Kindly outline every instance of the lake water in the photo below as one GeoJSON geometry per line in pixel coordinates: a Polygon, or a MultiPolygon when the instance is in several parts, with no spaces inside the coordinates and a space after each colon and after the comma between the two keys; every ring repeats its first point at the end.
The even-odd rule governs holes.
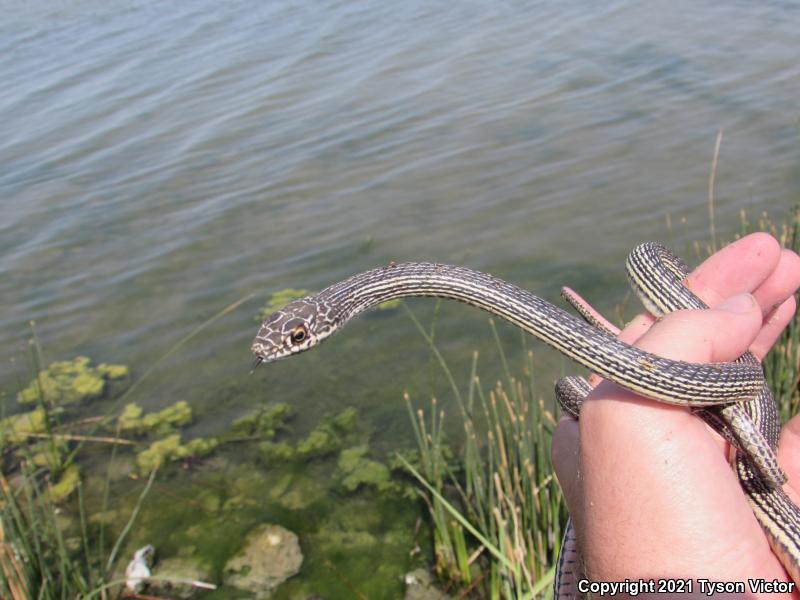
{"type": "MultiPolygon", "coordinates": [[[[159,367],[133,399],[150,409],[188,399],[198,417],[192,433],[214,433],[261,402],[287,401],[299,409],[298,432],[314,425],[320,415],[354,405],[377,432],[373,447],[385,450],[413,443],[400,394],[407,388],[419,403],[448,390],[422,339],[402,309],[365,317],[317,351],[249,374],[256,313],[270,293],[287,287],[316,290],[353,273],[394,260],[436,260],[484,269],[556,301],[561,284],[571,284],[607,311],[627,294],[622,264],[633,244],[659,238],[684,253],[694,239],[708,239],[708,178],[716,134],[724,127],[717,181],[717,229],[725,237],[737,230],[742,207],[781,218],[798,198],[800,178],[800,65],[797,42],[800,10],[794,3],[677,2],[659,5],[621,0],[606,3],[432,2],[209,2],[172,4],[153,2],[2,2],[0,33],[0,296],[0,385],[8,411],[13,406],[18,378],[28,379],[29,320],[34,320],[47,361],[81,355],[130,365],[135,378],[209,316],[251,293],[254,298],[209,327],[159,367]]],[[[436,336],[457,374],[466,374],[473,348],[484,354],[488,381],[498,371],[486,317],[466,307],[442,304],[436,336]]],[[[570,366],[548,352],[541,360],[544,382],[570,366]]],[[[433,301],[409,303],[422,318],[431,318],[433,301]]],[[[516,332],[500,328],[513,350],[518,347],[516,332]]]]}

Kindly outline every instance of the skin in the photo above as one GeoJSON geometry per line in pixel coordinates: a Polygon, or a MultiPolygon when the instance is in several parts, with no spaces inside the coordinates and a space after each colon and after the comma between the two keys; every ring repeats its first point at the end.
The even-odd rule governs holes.
{"type": "MultiPolygon", "coordinates": [[[[728,463],[728,449],[722,439],[687,409],[656,403],[596,378],[597,385],[583,406],[580,421],[562,417],[553,438],[553,459],[576,529],[588,579],[595,581],[623,581],[627,578],[701,577],[717,581],[745,581],[749,578],[790,580],[771,550],[728,463]]],[[[794,294],[800,286],[800,258],[793,252],[781,249],[774,237],[758,232],[731,244],[710,257],[689,276],[686,284],[712,308],[707,311],[679,311],[657,322],[647,315],[639,315],[620,334],[620,338],[641,348],[669,358],[697,362],[731,361],[749,349],[761,360],[796,313],[794,294]]],[[[800,504],[800,415],[782,429],[778,457],[790,480],[783,489],[800,504]]],[[[702,597],[696,584],[694,596],[702,597]]]]}

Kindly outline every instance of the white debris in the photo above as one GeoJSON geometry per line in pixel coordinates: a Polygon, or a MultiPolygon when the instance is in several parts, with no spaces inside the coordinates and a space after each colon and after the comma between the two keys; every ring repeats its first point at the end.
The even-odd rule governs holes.
{"type": "Polygon", "coordinates": [[[125,570],[126,584],[126,588],[133,593],[138,593],[144,588],[144,580],[151,576],[151,572],[148,559],[154,550],[153,546],[148,544],[135,552],[133,560],[128,565],[125,570]]]}

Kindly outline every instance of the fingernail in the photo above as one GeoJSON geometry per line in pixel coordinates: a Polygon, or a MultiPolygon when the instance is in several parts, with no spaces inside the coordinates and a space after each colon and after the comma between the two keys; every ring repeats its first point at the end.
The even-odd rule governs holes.
{"type": "Polygon", "coordinates": [[[729,298],[720,303],[716,308],[722,310],[729,312],[741,314],[746,313],[751,311],[755,305],[755,298],[749,293],[742,293],[729,298]]]}

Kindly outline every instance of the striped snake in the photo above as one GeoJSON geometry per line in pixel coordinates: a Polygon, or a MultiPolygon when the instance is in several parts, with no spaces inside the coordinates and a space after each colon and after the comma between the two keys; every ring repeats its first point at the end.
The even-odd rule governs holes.
{"type": "MultiPolygon", "coordinates": [[[[525,290],[490,275],[463,267],[432,263],[394,263],[355,275],[316,294],[296,300],[265,318],[252,344],[257,364],[277,360],[311,349],[365,310],[392,299],[416,296],[433,296],[461,301],[503,318],[547,343],[587,369],[636,393],[670,404],[692,407],[738,449],[735,468],[746,495],[773,548],[792,578],[800,581],[800,511],[779,488],[786,481],[774,455],[779,428],[774,402],[764,382],[763,371],[757,360],[749,353],[733,363],[697,364],[663,358],[619,341],[611,332],[576,317],[525,290]]],[[[649,310],[657,315],[681,308],[707,308],[680,283],[688,269],[661,245],[651,243],[638,246],[628,259],[629,279],[649,310]]],[[[577,384],[575,405],[564,407],[576,412],[585,388],[577,384]]]]}

